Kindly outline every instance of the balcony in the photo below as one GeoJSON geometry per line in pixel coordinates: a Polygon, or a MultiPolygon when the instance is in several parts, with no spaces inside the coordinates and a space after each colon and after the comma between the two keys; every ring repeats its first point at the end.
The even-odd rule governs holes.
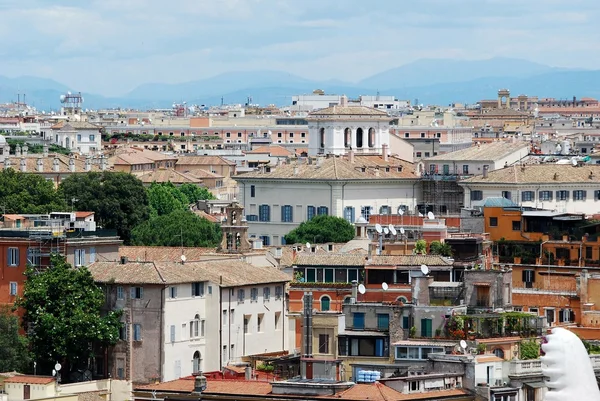
{"type": "Polygon", "coordinates": [[[509,376],[525,376],[542,375],[542,364],[540,360],[514,360],[510,362],[509,376]]]}

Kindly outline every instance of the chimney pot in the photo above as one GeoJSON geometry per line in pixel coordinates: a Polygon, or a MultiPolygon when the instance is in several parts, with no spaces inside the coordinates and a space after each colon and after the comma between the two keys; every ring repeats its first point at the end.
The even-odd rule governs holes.
{"type": "Polygon", "coordinates": [[[388,146],[387,144],[383,144],[382,147],[382,154],[383,160],[387,162],[388,160],[388,146]]]}

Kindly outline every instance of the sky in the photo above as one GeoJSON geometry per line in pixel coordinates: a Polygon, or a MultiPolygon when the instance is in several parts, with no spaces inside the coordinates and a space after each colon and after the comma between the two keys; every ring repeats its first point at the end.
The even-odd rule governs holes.
{"type": "Polygon", "coordinates": [[[311,79],[336,79],[355,82],[381,71],[424,58],[481,59],[495,57],[516,57],[558,67],[600,68],[600,2],[596,0],[303,0],[23,0],[0,0],[1,25],[0,75],[11,77],[27,75],[54,79],[77,90],[109,96],[122,96],[140,84],[151,82],[176,83],[205,78],[229,71],[250,70],[280,70],[311,79]]]}

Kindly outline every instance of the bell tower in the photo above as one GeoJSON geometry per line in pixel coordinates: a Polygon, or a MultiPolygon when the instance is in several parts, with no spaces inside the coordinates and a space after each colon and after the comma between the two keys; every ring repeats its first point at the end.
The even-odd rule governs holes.
{"type": "Polygon", "coordinates": [[[223,236],[221,243],[216,252],[229,253],[241,253],[250,251],[251,247],[248,238],[248,226],[244,216],[244,209],[238,202],[233,202],[226,207],[226,217],[221,226],[223,236]]]}

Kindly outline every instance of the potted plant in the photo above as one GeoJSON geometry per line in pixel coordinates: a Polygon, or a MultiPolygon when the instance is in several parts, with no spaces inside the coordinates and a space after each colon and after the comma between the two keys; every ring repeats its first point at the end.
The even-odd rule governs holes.
{"type": "Polygon", "coordinates": [[[482,343],[479,343],[477,346],[477,353],[481,355],[485,354],[486,349],[486,345],[482,343]]]}

